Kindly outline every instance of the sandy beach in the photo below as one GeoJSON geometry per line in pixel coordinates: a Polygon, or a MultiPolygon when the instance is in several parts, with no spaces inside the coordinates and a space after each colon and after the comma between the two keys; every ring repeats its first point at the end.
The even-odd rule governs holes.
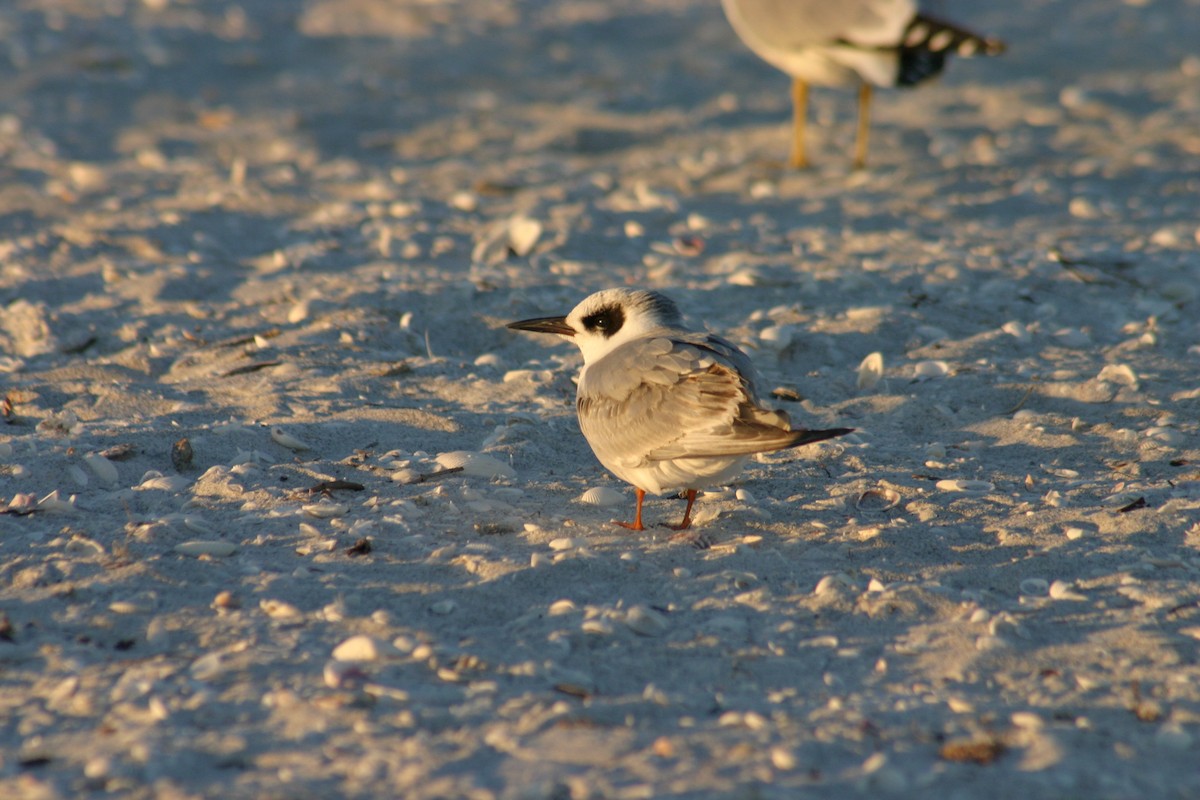
{"type": "MultiPolygon", "coordinates": [[[[813,90],[808,171],[787,170],[789,81],[743,47],[712,0],[19,0],[0,5],[0,558],[0,798],[606,798],[1192,798],[1200,796],[1200,41],[1197,0],[929,4],[931,11],[1008,41],[1003,57],[952,61],[943,79],[915,90],[877,92],[869,169],[851,170],[855,92],[813,90]],[[807,427],[855,427],[845,438],[754,458],[738,483],[704,493],[694,515],[708,548],[689,547],[658,525],[636,535],[611,523],[632,517],[634,492],[597,463],[575,422],[576,347],[503,327],[515,319],[565,313],[590,292],[613,286],[652,287],[674,298],[691,324],[730,337],[752,356],[775,403],[807,427]]],[[[648,523],[678,520],[682,499],[648,498],[648,523]]]]}

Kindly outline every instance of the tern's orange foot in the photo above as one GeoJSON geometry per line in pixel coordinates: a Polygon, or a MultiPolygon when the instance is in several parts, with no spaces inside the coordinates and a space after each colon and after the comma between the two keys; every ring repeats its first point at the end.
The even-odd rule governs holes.
{"type": "Polygon", "coordinates": [[[625,522],[613,520],[613,523],[620,527],[634,531],[642,531],[646,530],[640,521],[630,522],[625,522]]]}

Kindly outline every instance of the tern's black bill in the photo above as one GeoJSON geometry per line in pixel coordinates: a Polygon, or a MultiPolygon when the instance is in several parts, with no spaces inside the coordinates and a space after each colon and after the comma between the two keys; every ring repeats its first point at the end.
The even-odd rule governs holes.
{"type": "Polygon", "coordinates": [[[565,317],[561,316],[529,319],[518,321],[507,324],[507,328],[535,332],[550,333],[568,336],[572,336],[576,333],[566,322],[565,317]]]}

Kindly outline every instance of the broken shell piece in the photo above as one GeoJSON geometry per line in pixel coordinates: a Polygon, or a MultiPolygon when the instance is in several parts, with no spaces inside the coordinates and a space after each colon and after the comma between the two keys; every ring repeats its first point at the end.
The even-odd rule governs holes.
{"type": "Polygon", "coordinates": [[[349,511],[349,506],[345,504],[322,502],[312,504],[307,504],[302,506],[302,510],[311,516],[321,519],[326,519],[343,516],[349,511]]]}
{"type": "Polygon", "coordinates": [[[523,216],[515,216],[508,222],[508,243],[511,250],[516,256],[523,257],[529,254],[536,244],[542,233],[542,224],[536,220],[523,216]]]}
{"type": "Polygon", "coordinates": [[[7,513],[19,515],[26,515],[32,513],[37,510],[37,500],[35,495],[24,493],[17,493],[8,504],[7,509],[7,513]]]}
{"type": "Polygon", "coordinates": [[[187,487],[190,481],[180,476],[166,476],[154,469],[145,473],[138,485],[132,488],[137,491],[158,490],[170,492],[180,491],[187,487]]]}
{"type": "Polygon", "coordinates": [[[191,540],[180,543],[172,549],[179,554],[197,557],[205,556],[216,557],[227,557],[236,552],[236,545],[229,542],[213,540],[191,540]]]}
{"type": "Polygon", "coordinates": [[[270,434],[272,440],[278,444],[293,451],[301,451],[311,449],[309,445],[300,439],[284,431],[281,427],[276,426],[271,429],[270,434]]]}
{"type": "Polygon", "coordinates": [[[879,383],[883,374],[884,363],[882,354],[878,351],[869,354],[863,359],[858,368],[857,389],[864,391],[871,390],[879,383]]]}
{"type": "Polygon", "coordinates": [[[461,468],[464,475],[480,477],[489,479],[500,477],[511,479],[516,477],[516,473],[510,466],[491,456],[485,454],[467,451],[454,451],[440,454],[435,459],[437,464],[445,469],[461,468]]]}
{"type": "Polygon", "coordinates": [[[587,490],[580,495],[578,499],[581,503],[603,507],[618,505],[624,502],[625,498],[624,494],[618,491],[608,487],[594,487],[587,490]]]}
{"type": "Polygon", "coordinates": [[[862,511],[881,512],[890,510],[898,505],[901,501],[901,495],[895,490],[887,488],[867,490],[861,493],[855,501],[855,508],[862,511]]]}
{"type": "Polygon", "coordinates": [[[295,606],[287,602],[268,598],[260,601],[259,605],[261,610],[270,617],[274,619],[296,619],[303,616],[302,612],[295,606]]]}
{"type": "Polygon", "coordinates": [[[971,480],[948,479],[936,482],[936,486],[939,490],[949,492],[957,492],[973,494],[984,494],[994,490],[994,484],[985,481],[971,480]]]}
{"type": "Polygon", "coordinates": [[[51,512],[74,512],[76,509],[75,502],[75,496],[71,495],[68,500],[61,499],[58,489],[52,491],[37,502],[37,510],[51,512]]]}
{"type": "Polygon", "coordinates": [[[628,609],[623,622],[635,633],[644,636],[651,637],[660,635],[666,631],[668,627],[667,619],[660,613],[645,606],[636,605],[628,609]]]}
{"type": "Polygon", "coordinates": [[[948,375],[950,371],[948,364],[944,361],[936,360],[925,360],[917,363],[914,367],[914,378],[918,380],[927,380],[944,377],[948,375]]]}
{"type": "Polygon", "coordinates": [[[1137,377],[1133,370],[1126,364],[1109,364],[1102,368],[1097,377],[1098,380],[1118,385],[1129,387],[1136,390],[1139,385],[1137,377]]]}
{"type": "Polygon", "coordinates": [[[116,467],[111,461],[98,454],[90,453],[83,457],[86,464],[102,483],[110,487],[116,485],[119,479],[119,475],[116,467]]]}

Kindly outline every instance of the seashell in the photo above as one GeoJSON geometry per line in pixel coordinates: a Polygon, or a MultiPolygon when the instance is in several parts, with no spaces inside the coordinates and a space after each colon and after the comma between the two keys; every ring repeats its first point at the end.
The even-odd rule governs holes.
{"type": "Polygon", "coordinates": [[[750,491],[744,488],[738,488],[735,492],[735,499],[747,505],[756,503],[756,499],[750,491]]]}
{"type": "Polygon", "coordinates": [[[305,321],[310,316],[310,304],[308,300],[302,300],[291,307],[288,312],[286,318],[288,322],[293,324],[305,321]]]}
{"type": "Polygon", "coordinates": [[[582,539],[567,537],[560,537],[551,540],[548,545],[551,550],[560,551],[575,549],[583,547],[585,543],[582,539]]]}
{"type": "Polygon", "coordinates": [[[120,478],[115,464],[97,453],[88,453],[83,459],[85,463],[102,483],[110,487],[115,486],[120,478]]]}
{"type": "Polygon", "coordinates": [[[331,660],[323,667],[323,680],[328,688],[341,689],[356,686],[370,677],[357,663],[345,661],[331,660]]]}
{"type": "Polygon", "coordinates": [[[630,628],[636,634],[649,637],[658,636],[664,633],[668,627],[668,623],[664,615],[643,605],[635,605],[628,609],[623,620],[626,626],[630,628]]]}
{"type": "Polygon", "coordinates": [[[578,502],[591,505],[603,507],[618,505],[625,501],[625,497],[623,493],[608,487],[593,487],[582,493],[577,499],[578,502]]]}
{"type": "Polygon", "coordinates": [[[312,449],[308,444],[296,437],[284,431],[281,427],[276,426],[271,428],[270,435],[271,439],[278,444],[288,449],[295,451],[300,451],[312,449]]]}
{"type": "Polygon", "coordinates": [[[302,612],[292,604],[282,601],[268,598],[260,601],[259,605],[261,610],[270,617],[274,619],[296,619],[303,616],[302,612]]]}
{"type": "Polygon", "coordinates": [[[576,603],[568,599],[560,599],[550,604],[547,611],[548,616],[558,616],[570,613],[577,609],[576,603]]]}
{"type": "Polygon", "coordinates": [[[855,501],[855,508],[862,511],[879,512],[884,512],[896,507],[901,502],[902,496],[896,491],[887,487],[880,489],[867,490],[861,493],[855,501]]]}
{"type": "Polygon", "coordinates": [[[184,515],[180,521],[184,527],[194,532],[207,535],[213,535],[217,532],[199,517],[192,515],[184,515]]]}
{"type": "Polygon", "coordinates": [[[877,351],[871,353],[864,358],[858,367],[857,388],[862,391],[872,390],[879,382],[883,376],[884,363],[882,354],[877,351]]]}
{"type": "Polygon", "coordinates": [[[74,481],[81,489],[86,488],[89,482],[89,477],[87,471],[76,465],[70,465],[68,469],[68,473],[74,481]]]}
{"type": "Polygon", "coordinates": [[[789,325],[775,325],[766,328],[759,334],[759,338],[762,343],[777,350],[783,350],[793,343],[796,334],[796,330],[795,326],[789,325]]]}
{"type": "Polygon", "coordinates": [[[1017,321],[1008,321],[1001,328],[1002,332],[1012,336],[1020,342],[1024,343],[1029,342],[1032,338],[1029,327],[1017,321]]]}
{"type": "Polygon", "coordinates": [[[514,255],[521,257],[528,255],[532,250],[541,236],[543,228],[541,223],[536,220],[523,216],[515,216],[508,222],[508,245],[514,255]]]}
{"type": "Polygon", "coordinates": [[[440,454],[434,459],[438,465],[445,469],[462,468],[462,474],[490,479],[499,477],[511,479],[516,477],[516,473],[510,466],[491,456],[485,454],[468,451],[454,451],[440,454]]]}
{"type": "Polygon", "coordinates": [[[452,599],[444,599],[434,603],[429,607],[429,611],[435,615],[444,616],[453,613],[457,608],[457,603],[452,599]]]}
{"type": "Polygon", "coordinates": [[[49,512],[72,512],[76,511],[75,500],[75,496],[71,495],[67,500],[62,500],[58,490],[54,490],[36,502],[37,510],[49,512]]]}
{"type": "Polygon", "coordinates": [[[303,511],[313,517],[321,519],[326,519],[343,516],[349,512],[349,506],[345,504],[322,502],[302,506],[303,511]]]}
{"type": "Polygon", "coordinates": [[[36,426],[36,430],[39,434],[57,437],[75,435],[81,432],[83,427],[74,412],[67,410],[50,416],[40,421],[36,426]]]}
{"type": "Polygon", "coordinates": [[[1097,380],[1128,387],[1136,390],[1139,385],[1137,377],[1133,370],[1128,365],[1122,364],[1109,364],[1102,368],[1097,376],[1097,380]]]}
{"type": "Polygon", "coordinates": [[[1048,594],[1049,590],[1049,582],[1040,578],[1028,578],[1021,581],[1019,585],[1019,590],[1022,595],[1035,596],[1044,596],[1048,594]]]}
{"type": "Polygon", "coordinates": [[[136,491],[160,490],[170,492],[175,492],[183,490],[189,485],[190,481],[178,475],[166,476],[157,471],[152,470],[145,473],[140,482],[132,488],[136,491]]]}
{"type": "Polygon", "coordinates": [[[1051,598],[1057,600],[1065,600],[1080,601],[1088,599],[1085,596],[1075,591],[1073,584],[1062,580],[1055,580],[1048,586],[1048,593],[1051,598]]]}
{"type": "Polygon", "coordinates": [[[984,494],[994,490],[994,484],[985,481],[971,480],[947,479],[936,482],[936,486],[939,490],[949,492],[957,492],[973,494],[984,494]]]}
{"type": "Polygon", "coordinates": [[[1142,433],[1146,438],[1165,445],[1172,446],[1182,444],[1184,437],[1180,432],[1168,427],[1156,426],[1147,429],[1142,433]]]}
{"type": "Polygon", "coordinates": [[[228,557],[237,551],[237,546],[230,542],[214,540],[189,540],[176,545],[173,550],[179,554],[197,557],[205,556],[216,557],[228,557]]]}
{"type": "Polygon", "coordinates": [[[498,355],[494,353],[484,353],[477,357],[473,363],[476,366],[498,367],[503,363],[503,359],[498,355]]]}
{"type": "Polygon", "coordinates": [[[584,621],[581,625],[581,630],[585,633],[599,635],[611,635],[614,630],[613,626],[610,620],[599,618],[592,618],[584,621]]]}
{"type": "Polygon", "coordinates": [[[948,365],[945,361],[935,360],[925,360],[914,365],[914,378],[921,381],[944,377],[948,375],[950,371],[948,365]]]}
{"type": "Polygon", "coordinates": [[[194,680],[207,681],[219,676],[223,669],[223,658],[221,652],[210,652],[196,659],[189,667],[189,674],[194,680]]]}
{"type": "Polygon", "coordinates": [[[845,574],[838,573],[823,576],[818,582],[814,589],[813,594],[819,596],[829,594],[837,593],[846,588],[853,588],[853,583],[845,574]]]}
{"type": "Polygon", "coordinates": [[[113,613],[122,615],[148,612],[152,610],[146,607],[130,601],[117,600],[110,603],[108,607],[113,613]]]}
{"type": "Polygon", "coordinates": [[[396,652],[390,644],[379,641],[370,636],[364,635],[354,635],[343,641],[334,648],[331,655],[334,660],[342,662],[353,661],[373,661],[396,652]]]}

